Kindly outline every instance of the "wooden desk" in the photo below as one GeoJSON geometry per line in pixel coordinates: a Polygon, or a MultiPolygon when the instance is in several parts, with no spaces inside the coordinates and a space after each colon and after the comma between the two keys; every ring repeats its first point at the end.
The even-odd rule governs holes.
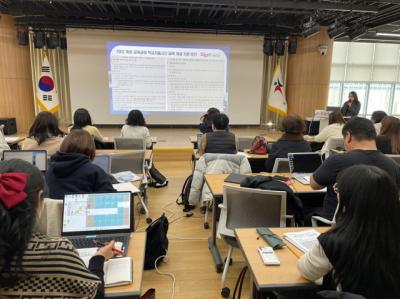
{"type": "MultiPolygon", "coordinates": [[[[232,183],[224,183],[225,178],[229,176],[229,174],[208,174],[204,176],[207,184],[211,192],[214,197],[221,196],[223,195],[223,189],[224,185],[238,186],[238,184],[232,183]]],[[[310,185],[304,185],[294,179],[290,179],[291,183],[290,188],[296,193],[319,193],[326,192],[323,190],[313,190],[310,185]]],[[[278,175],[285,176],[291,178],[291,173],[261,173],[259,174],[247,174],[250,175],[267,175],[271,176],[278,175]]]]}
{"type": "Polygon", "coordinates": [[[118,297],[140,298],[143,276],[143,271],[145,255],[146,239],[146,232],[138,232],[132,234],[130,239],[128,251],[127,256],[132,257],[133,265],[133,283],[129,285],[118,286],[105,288],[105,297],[109,298],[118,297]]]}
{"type": "MultiPolygon", "coordinates": [[[[265,135],[263,135],[267,142],[272,143],[276,142],[280,137],[281,137],[282,133],[276,133],[276,132],[271,134],[265,135]]],[[[194,144],[195,143],[197,142],[197,136],[195,135],[191,135],[193,136],[189,136],[189,138],[190,142],[194,144]]],[[[256,136],[255,134],[254,137],[256,136]]]]}
{"type": "MultiPolygon", "coordinates": [[[[119,150],[111,149],[109,150],[96,150],[96,155],[109,155],[124,154],[134,152],[137,150],[119,150]]],[[[146,150],[145,154],[145,158],[146,160],[150,160],[152,157],[153,151],[151,150],[146,150]]]]}
{"type": "MultiPolygon", "coordinates": [[[[292,288],[314,288],[318,286],[314,283],[316,282],[309,281],[302,277],[297,268],[297,260],[304,254],[290,243],[285,240],[283,241],[287,244],[286,248],[274,250],[281,263],[280,266],[265,266],[262,261],[257,249],[259,247],[269,246],[267,242],[261,238],[257,240],[259,235],[254,228],[249,228],[247,229],[236,229],[235,234],[242,252],[252,273],[254,284],[258,291],[263,291],[292,288]]],[[[272,232],[278,235],[283,239],[283,235],[287,232],[293,232],[311,229],[315,229],[320,232],[324,232],[329,228],[309,228],[305,227],[301,228],[287,227],[289,228],[271,228],[272,232]]]]}
{"type": "MultiPolygon", "coordinates": [[[[104,136],[103,143],[114,143],[114,138],[117,136],[106,136],[105,138],[104,136]]],[[[152,136],[151,138],[151,142],[154,144],[156,144],[158,139],[157,138],[156,136],[152,136]]]]}
{"type": "MultiPolygon", "coordinates": [[[[211,192],[213,196],[213,203],[212,226],[212,233],[208,240],[209,248],[213,257],[216,266],[216,270],[218,273],[222,272],[223,266],[222,260],[218,249],[216,243],[216,229],[217,223],[215,210],[216,212],[218,208],[218,199],[221,199],[223,195],[223,188],[225,184],[232,186],[238,186],[238,184],[232,183],[225,183],[224,180],[230,174],[208,174],[204,176],[205,181],[211,192]]],[[[315,190],[311,189],[310,185],[304,185],[297,181],[291,178],[292,185],[290,185],[294,193],[322,193],[327,192],[324,190],[315,190]]],[[[278,175],[290,177],[292,176],[288,173],[263,173],[266,175],[278,175]]],[[[250,175],[263,175],[261,174],[247,174],[250,175]]]]}

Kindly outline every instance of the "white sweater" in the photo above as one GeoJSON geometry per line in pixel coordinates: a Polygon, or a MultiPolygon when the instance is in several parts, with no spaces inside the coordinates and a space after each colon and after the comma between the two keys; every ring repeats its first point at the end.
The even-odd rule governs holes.
{"type": "Polygon", "coordinates": [[[302,276],[311,281],[315,281],[324,276],[331,271],[333,267],[326,255],[322,247],[319,242],[310,250],[310,251],[302,256],[299,260],[297,265],[298,269],[302,276]]]}
{"type": "Polygon", "coordinates": [[[121,133],[121,137],[128,138],[140,138],[145,140],[146,146],[148,148],[150,148],[152,144],[151,137],[148,128],[143,126],[136,126],[124,125],[122,128],[121,133]]]}

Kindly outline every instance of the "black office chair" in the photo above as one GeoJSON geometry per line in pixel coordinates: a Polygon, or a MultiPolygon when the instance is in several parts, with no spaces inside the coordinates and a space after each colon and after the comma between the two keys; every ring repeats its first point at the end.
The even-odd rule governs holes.
{"type": "Polygon", "coordinates": [[[321,291],[316,294],[322,299],[366,299],[364,296],[356,294],[354,294],[346,292],[331,291],[325,290],[326,291],[321,291]]]}

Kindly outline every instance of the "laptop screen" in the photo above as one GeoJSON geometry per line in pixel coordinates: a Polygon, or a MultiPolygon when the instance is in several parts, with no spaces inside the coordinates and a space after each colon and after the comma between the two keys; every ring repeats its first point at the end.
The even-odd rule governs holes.
{"type": "Polygon", "coordinates": [[[93,163],[97,165],[105,171],[106,173],[110,173],[110,156],[108,155],[97,155],[93,161],[93,163]]]}
{"type": "Polygon", "coordinates": [[[20,159],[32,164],[33,165],[39,168],[40,171],[46,171],[47,169],[47,151],[43,150],[31,150],[33,151],[25,150],[27,151],[21,150],[23,151],[4,151],[3,154],[3,160],[20,159]]]}
{"type": "Polygon", "coordinates": [[[322,159],[319,153],[289,153],[288,156],[289,160],[290,172],[293,173],[313,173],[322,163],[322,159]]]}
{"type": "Polygon", "coordinates": [[[63,235],[83,235],[89,232],[100,233],[128,232],[133,231],[133,220],[131,194],[130,192],[116,192],[114,193],[71,194],[65,195],[64,200],[63,212],[62,231],[63,235]]]}

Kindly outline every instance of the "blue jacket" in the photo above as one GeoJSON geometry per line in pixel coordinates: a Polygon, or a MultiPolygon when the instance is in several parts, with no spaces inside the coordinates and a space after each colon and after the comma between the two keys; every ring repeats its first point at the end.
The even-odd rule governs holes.
{"type": "Polygon", "coordinates": [[[98,166],[92,163],[89,157],[83,154],[75,153],[68,153],[58,152],[51,157],[48,169],[45,175],[46,180],[49,190],[49,197],[53,199],[63,199],[66,193],[78,193],[101,192],[111,192],[115,191],[108,175],[98,166]]]}

